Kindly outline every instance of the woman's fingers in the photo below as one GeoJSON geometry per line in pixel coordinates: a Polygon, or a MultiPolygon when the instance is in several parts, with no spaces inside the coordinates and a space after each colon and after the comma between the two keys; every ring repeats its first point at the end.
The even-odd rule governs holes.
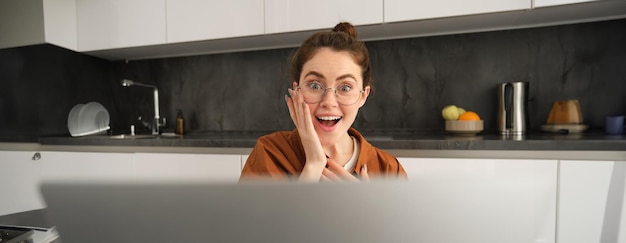
{"type": "Polygon", "coordinates": [[[305,112],[305,108],[303,102],[299,100],[299,96],[297,91],[292,89],[288,89],[289,95],[288,97],[286,94],[285,99],[289,110],[290,116],[296,127],[302,129],[306,124],[303,122],[305,121],[304,116],[307,112],[305,112]]]}
{"type": "Polygon", "coordinates": [[[321,179],[323,179],[325,181],[340,181],[340,179],[337,175],[327,168],[324,168],[322,172],[321,179]]]}
{"type": "Polygon", "coordinates": [[[369,176],[367,170],[367,166],[365,163],[361,169],[360,173],[360,177],[362,181],[369,181],[369,176]]]}
{"type": "Polygon", "coordinates": [[[296,123],[295,116],[294,106],[292,98],[287,95],[285,95],[285,100],[288,107],[289,113],[290,116],[295,125],[298,125],[294,123],[296,123]]]}
{"type": "Polygon", "coordinates": [[[346,170],[340,165],[332,160],[333,159],[328,159],[327,166],[329,167],[324,169],[322,174],[328,178],[333,181],[358,181],[358,178],[354,177],[351,173],[346,170]]]}
{"type": "Polygon", "coordinates": [[[309,119],[309,122],[307,122],[307,117],[310,117],[309,110],[307,105],[304,101],[303,97],[299,93],[297,90],[297,85],[294,81],[293,88],[288,90],[290,94],[290,100],[291,106],[288,101],[288,106],[290,110],[290,115],[297,128],[302,129],[309,129],[310,125],[308,123],[312,124],[312,120],[309,119]]]}
{"type": "Polygon", "coordinates": [[[318,181],[323,182],[333,182],[332,180],[327,177],[323,174],[320,176],[320,180],[318,181]]]}

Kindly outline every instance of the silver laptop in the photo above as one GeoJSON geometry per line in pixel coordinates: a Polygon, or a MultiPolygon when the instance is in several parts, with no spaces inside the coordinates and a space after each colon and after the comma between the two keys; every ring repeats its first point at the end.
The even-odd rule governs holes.
{"type": "MultiPolygon", "coordinates": [[[[509,208],[472,196],[495,192],[501,185],[477,185],[471,193],[467,191],[468,186],[445,182],[417,183],[393,181],[394,182],[300,184],[294,183],[207,184],[197,183],[44,183],[41,188],[47,207],[44,215],[57,226],[62,243],[89,242],[314,242],[536,242],[541,235],[527,234],[527,229],[505,221],[537,220],[536,215],[528,215],[529,219],[509,218],[506,213],[521,208],[509,208]],[[509,220],[492,222],[487,214],[494,215],[509,220]]],[[[553,242],[554,238],[544,241],[540,242],[553,242]]]]}

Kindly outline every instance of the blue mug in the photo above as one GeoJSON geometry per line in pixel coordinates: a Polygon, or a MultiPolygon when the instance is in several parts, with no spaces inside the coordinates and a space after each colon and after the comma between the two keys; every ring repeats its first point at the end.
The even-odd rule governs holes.
{"type": "Polygon", "coordinates": [[[615,135],[619,135],[623,134],[624,130],[624,120],[625,116],[623,115],[613,115],[609,116],[606,116],[605,123],[605,132],[608,134],[615,135]]]}

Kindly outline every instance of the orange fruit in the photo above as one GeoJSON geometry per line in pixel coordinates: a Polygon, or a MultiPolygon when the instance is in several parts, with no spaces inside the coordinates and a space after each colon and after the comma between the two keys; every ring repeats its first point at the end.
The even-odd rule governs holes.
{"type": "Polygon", "coordinates": [[[467,111],[463,113],[458,117],[458,120],[480,120],[480,118],[478,114],[472,111],[467,111]]]}

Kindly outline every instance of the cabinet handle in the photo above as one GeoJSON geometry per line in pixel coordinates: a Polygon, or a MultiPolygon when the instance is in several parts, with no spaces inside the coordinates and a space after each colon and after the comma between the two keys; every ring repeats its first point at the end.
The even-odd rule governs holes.
{"type": "Polygon", "coordinates": [[[37,152],[32,156],[32,160],[35,161],[41,159],[41,154],[38,152],[37,152]]]}

